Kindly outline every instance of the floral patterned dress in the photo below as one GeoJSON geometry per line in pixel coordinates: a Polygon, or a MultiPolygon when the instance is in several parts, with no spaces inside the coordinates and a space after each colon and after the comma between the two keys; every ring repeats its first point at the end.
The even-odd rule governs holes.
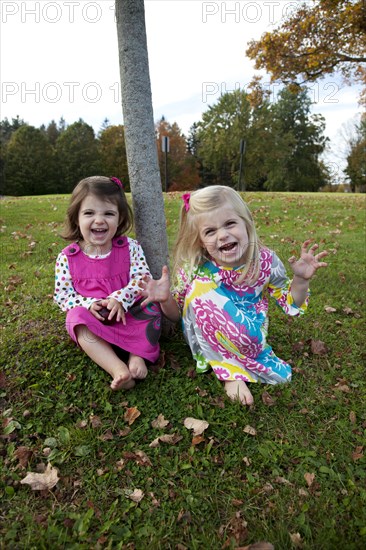
{"type": "Polygon", "coordinates": [[[268,324],[268,296],[273,296],[278,304],[287,315],[296,316],[304,313],[307,308],[308,298],[299,308],[294,302],[291,292],[291,282],[288,278],[283,264],[274,252],[266,248],[262,248],[260,254],[260,274],[258,280],[251,286],[236,281],[240,275],[240,268],[224,268],[212,261],[208,261],[191,272],[181,269],[178,275],[178,284],[173,294],[182,312],[183,331],[197,365],[198,372],[205,372],[211,368],[221,381],[236,380],[274,384],[286,382],[291,379],[291,368],[289,364],[277,357],[267,342],[268,324]]]}

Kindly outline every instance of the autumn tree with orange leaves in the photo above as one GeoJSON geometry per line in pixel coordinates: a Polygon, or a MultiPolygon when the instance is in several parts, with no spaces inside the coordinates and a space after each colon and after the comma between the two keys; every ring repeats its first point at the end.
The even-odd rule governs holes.
{"type": "MultiPolygon", "coordinates": [[[[362,65],[366,60],[366,7],[365,0],[314,0],[310,2],[302,2],[296,10],[290,14],[284,22],[274,31],[264,33],[258,41],[252,39],[246,52],[247,56],[255,61],[255,69],[265,69],[270,74],[272,81],[279,80],[286,84],[294,83],[301,84],[314,81],[328,74],[332,74],[339,71],[347,82],[354,81],[365,82],[366,76],[366,68],[362,65]]],[[[366,99],[364,90],[362,100],[366,99]]]]}

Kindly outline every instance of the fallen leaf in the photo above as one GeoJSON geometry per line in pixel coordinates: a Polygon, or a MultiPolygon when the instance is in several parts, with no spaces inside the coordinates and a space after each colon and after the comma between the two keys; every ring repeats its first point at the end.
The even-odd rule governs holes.
{"type": "Polygon", "coordinates": [[[344,306],[343,311],[346,315],[351,315],[353,314],[353,310],[349,307],[345,307],[344,306]]]}
{"type": "Polygon", "coordinates": [[[187,417],[184,421],[184,426],[188,429],[193,429],[193,436],[200,435],[208,428],[209,424],[209,423],[203,420],[196,419],[191,417],[187,417]]]}
{"type": "Polygon", "coordinates": [[[306,473],[305,472],[304,477],[307,483],[308,487],[310,487],[314,481],[315,477],[315,474],[313,473],[306,473]]]}
{"type": "Polygon", "coordinates": [[[152,365],[150,365],[149,370],[150,370],[156,374],[164,367],[166,363],[165,356],[165,351],[163,350],[161,350],[158,360],[152,365]]]}
{"type": "Polygon", "coordinates": [[[111,430],[109,429],[98,438],[102,441],[104,441],[113,440],[114,437],[111,430]]]}
{"type": "Polygon", "coordinates": [[[59,479],[58,474],[58,470],[48,463],[47,467],[44,473],[39,473],[29,472],[25,478],[20,481],[21,484],[28,484],[34,490],[41,490],[50,489],[54,487],[57,483],[59,479]]]}
{"type": "Polygon", "coordinates": [[[144,451],[139,450],[135,452],[125,451],[123,454],[123,459],[128,460],[132,460],[136,462],[137,464],[145,466],[152,466],[150,459],[144,451]]]}
{"type": "Polygon", "coordinates": [[[172,444],[174,445],[182,439],[183,437],[177,434],[167,434],[159,437],[160,441],[161,441],[165,443],[172,444]]]}
{"type": "Polygon", "coordinates": [[[102,426],[102,422],[99,416],[93,415],[90,416],[90,421],[91,425],[94,429],[102,426]]]}
{"type": "Polygon", "coordinates": [[[262,400],[265,405],[269,406],[273,406],[275,403],[275,401],[270,394],[266,391],[265,390],[262,394],[262,400]]]}
{"type": "Polygon", "coordinates": [[[298,533],[289,533],[290,538],[294,546],[299,546],[302,544],[301,535],[298,533]]]}
{"type": "Polygon", "coordinates": [[[191,442],[193,446],[196,445],[200,444],[201,442],[205,441],[205,438],[201,435],[197,435],[192,438],[192,442],[191,442]]]}
{"type": "Polygon", "coordinates": [[[281,476],[277,476],[274,480],[275,482],[286,485],[292,485],[292,483],[288,480],[285,478],[281,476]]]}
{"type": "Polygon", "coordinates": [[[336,308],[329,306],[325,306],[324,309],[327,313],[333,313],[337,311],[336,308]]]}
{"type": "Polygon", "coordinates": [[[124,420],[128,422],[129,425],[132,425],[135,421],[140,415],[141,414],[139,410],[135,407],[130,407],[129,409],[128,407],[124,415],[124,420]]]}
{"type": "Polygon", "coordinates": [[[19,467],[24,469],[27,465],[33,453],[33,452],[30,448],[23,446],[21,446],[16,449],[15,453],[14,453],[17,458],[19,462],[19,467]]]}
{"type": "Polygon", "coordinates": [[[159,446],[159,443],[162,442],[174,445],[183,438],[180,436],[176,434],[166,434],[161,436],[160,436],[153,440],[149,445],[149,447],[153,448],[159,446]]]}
{"type": "Polygon", "coordinates": [[[166,420],[162,414],[159,414],[157,418],[156,419],[152,421],[151,426],[154,428],[164,428],[169,424],[169,420],[166,420]]]}
{"type": "Polygon", "coordinates": [[[149,496],[151,497],[153,506],[157,506],[156,507],[160,506],[160,501],[157,499],[156,498],[153,492],[149,492],[149,496]]]}
{"type": "Polygon", "coordinates": [[[122,470],[125,466],[125,461],[122,459],[121,459],[116,462],[116,467],[118,471],[122,470]]]}
{"type": "Polygon", "coordinates": [[[124,437],[130,433],[131,431],[131,427],[130,429],[127,425],[124,429],[120,430],[119,429],[118,436],[123,437],[124,437]]]}
{"type": "Polygon", "coordinates": [[[328,349],[325,343],[320,340],[313,340],[312,338],[311,343],[311,350],[313,354],[318,355],[324,355],[328,353],[328,349]]]}
{"type": "Polygon", "coordinates": [[[250,435],[255,436],[257,432],[256,432],[255,428],[251,427],[250,425],[246,425],[243,430],[246,433],[250,435]]]}
{"type": "Polygon", "coordinates": [[[133,501],[137,503],[138,503],[144,498],[144,494],[142,490],[138,489],[133,490],[135,491],[126,490],[125,493],[128,498],[133,501]]]}
{"type": "Polygon", "coordinates": [[[358,446],[352,454],[352,457],[353,461],[356,461],[362,458],[363,458],[364,454],[363,453],[363,448],[362,446],[358,446]]]}
{"type": "Polygon", "coordinates": [[[347,384],[337,383],[334,387],[338,390],[345,393],[349,393],[351,391],[348,385],[347,384]]]}
{"type": "Polygon", "coordinates": [[[354,411],[350,411],[349,418],[351,423],[354,424],[356,423],[356,415],[354,411]]]}

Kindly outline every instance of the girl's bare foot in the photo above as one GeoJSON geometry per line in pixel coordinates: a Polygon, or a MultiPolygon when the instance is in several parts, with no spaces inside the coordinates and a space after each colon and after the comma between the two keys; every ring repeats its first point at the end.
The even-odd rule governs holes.
{"type": "Polygon", "coordinates": [[[127,367],[123,362],[120,368],[113,373],[111,373],[113,379],[110,385],[111,389],[114,390],[124,389],[128,389],[132,388],[135,384],[127,367]]]}
{"type": "Polygon", "coordinates": [[[148,372],[144,359],[136,355],[132,354],[131,353],[128,362],[128,367],[132,378],[137,379],[143,379],[147,377],[148,372]]]}
{"type": "Polygon", "coordinates": [[[249,389],[244,381],[240,380],[231,380],[225,382],[224,385],[225,391],[229,398],[234,401],[238,401],[244,405],[250,406],[254,403],[253,397],[249,389]]]}

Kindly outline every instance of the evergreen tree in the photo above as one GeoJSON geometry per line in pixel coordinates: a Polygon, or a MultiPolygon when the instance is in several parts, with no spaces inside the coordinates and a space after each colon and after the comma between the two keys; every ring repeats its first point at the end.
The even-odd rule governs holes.
{"type": "Polygon", "coordinates": [[[41,130],[29,125],[22,125],[19,129],[14,132],[6,147],[4,177],[4,188],[2,192],[9,195],[41,195],[54,192],[56,183],[55,178],[56,168],[55,159],[52,147],[44,134],[41,130]]]}
{"type": "Polygon", "coordinates": [[[101,173],[104,175],[118,177],[123,183],[125,191],[130,191],[126,150],[124,136],[124,128],[122,124],[117,126],[108,126],[99,133],[98,145],[101,161],[101,173]]]}
{"type": "Polygon", "coordinates": [[[63,193],[70,193],[76,184],[83,178],[101,173],[101,163],[97,140],[96,140],[93,128],[87,124],[80,118],[79,121],[74,123],[69,126],[61,133],[56,142],[56,152],[60,175],[59,184],[59,191],[63,193]]]}
{"type": "Polygon", "coordinates": [[[293,91],[289,88],[284,88],[280,93],[277,101],[272,108],[272,125],[270,130],[271,136],[268,144],[269,152],[266,164],[268,172],[268,180],[265,185],[268,190],[303,191],[317,191],[321,187],[327,184],[327,175],[319,158],[325,147],[327,139],[323,134],[325,126],[324,119],[321,115],[310,115],[311,101],[306,89],[300,89],[293,91]]]}
{"type": "Polygon", "coordinates": [[[350,144],[350,152],[347,157],[347,164],[345,172],[350,182],[352,192],[358,191],[361,192],[366,192],[366,117],[364,114],[360,122],[356,127],[356,135],[352,140],[350,144]]]}

